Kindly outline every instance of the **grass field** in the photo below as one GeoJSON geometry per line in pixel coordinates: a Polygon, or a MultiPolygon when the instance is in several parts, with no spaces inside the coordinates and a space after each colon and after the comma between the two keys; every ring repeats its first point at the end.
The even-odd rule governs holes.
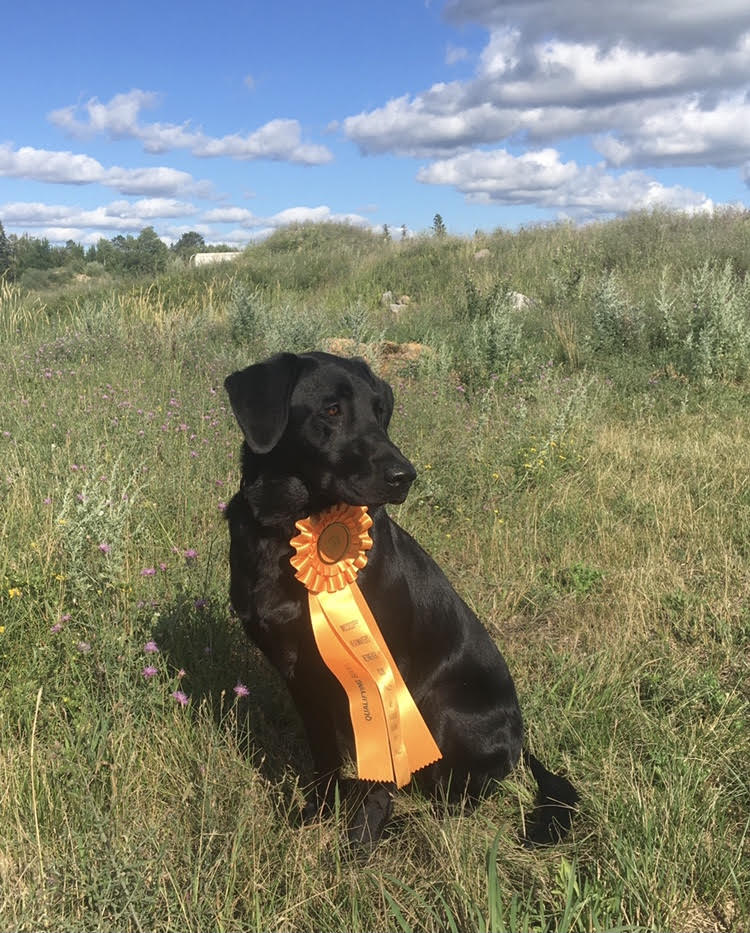
{"type": "Polygon", "coordinates": [[[0,930],[674,930],[750,929],[750,668],[750,215],[735,212],[711,218],[645,214],[580,229],[558,226],[476,237],[387,242],[358,230],[327,225],[282,230],[230,268],[173,271],[156,282],[33,294],[0,282],[0,492],[0,930]],[[443,811],[407,792],[398,797],[394,830],[363,867],[347,860],[336,818],[299,828],[300,789],[311,776],[299,725],[279,681],[246,640],[228,610],[227,534],[221,512],[238,485],[239,434],[221,387],[226,373],[275,351],[320,348],[332,336],[357,340],[378,364],[379,341],[418,341],[432,348],[420,361],[386,371],[397,396],[391,435],[420,471],[407,503],[389,510],[435,557],[499,643],[516,678],[532,748],[551,768],[567,770],[584,797],[572,838],[552,849],[528,852],[516,841],[533,798],[533,780],[520,770],[472,814],[443,811]],[[380,298],[387,290],[412,300],[395,316],[380,298]],[[534,299],[520,311],[513,307],[513,290],[534,299]]]}

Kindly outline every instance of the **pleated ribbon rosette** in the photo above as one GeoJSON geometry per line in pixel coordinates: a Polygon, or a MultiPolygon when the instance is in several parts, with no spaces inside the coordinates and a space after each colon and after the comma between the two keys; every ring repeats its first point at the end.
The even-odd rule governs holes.
{"type": "Polygon", "coordinates": [[[341,504],[295,523],[300,534],[289,541],[296,553],[290,559],[297,579],[307,588],[313,634],[323,661],[341,684],[347,695],[355,743],[357,770],[359,779],[393,782],[399,787],[409,784],[412,773],[441,758],[441,753],[408,690],[356,580],[357,574],[367,563],[367,552],[373,545],[368,531],[373,524],[366,507],[341,504]]]}

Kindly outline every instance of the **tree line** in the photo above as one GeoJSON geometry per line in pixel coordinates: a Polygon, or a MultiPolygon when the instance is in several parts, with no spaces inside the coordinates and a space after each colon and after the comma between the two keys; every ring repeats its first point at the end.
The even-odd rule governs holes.
{"type": "MultiPolygon", "coordinates": [[[[119,234],[110,239],[102,238],[87,248],[69,239],[64,245],[51,244],[48,239],[25,235],[6,234],[0,220],[0,276],[31,285],[43,284],[54,271],[92,275],[102,274],[142,276],[154,275],[166,270],[172,256],[187,261],[194,253],[206,251],[207,247],[202,235],[194,231],[187,232],[169,247],[160,239],[152,226],[145,227],[137,236],[119,234]]],[[[211,245],[211,251],[224,251],[231,247],[211,245]]]]}

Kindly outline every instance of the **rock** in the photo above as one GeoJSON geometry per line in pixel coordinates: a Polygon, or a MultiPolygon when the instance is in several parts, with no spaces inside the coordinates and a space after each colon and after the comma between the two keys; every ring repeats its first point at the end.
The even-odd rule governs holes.
{"type": "Polygon", "coordinates": [[[535,304],[535,300],[518,292],[512,291],[508,293],[513,309],[519,311],[526,310],[535,304]]]}

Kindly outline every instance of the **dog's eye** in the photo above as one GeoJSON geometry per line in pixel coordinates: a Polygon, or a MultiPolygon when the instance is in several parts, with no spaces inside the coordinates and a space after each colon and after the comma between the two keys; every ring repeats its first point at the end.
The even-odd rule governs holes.
{"type": "Polygon", "coordinates": [[[324,410],[326,415],[330,417],[335,417],[341,415],[341,406],[337,403],[333,403],[326,406],[324,410]]]}

